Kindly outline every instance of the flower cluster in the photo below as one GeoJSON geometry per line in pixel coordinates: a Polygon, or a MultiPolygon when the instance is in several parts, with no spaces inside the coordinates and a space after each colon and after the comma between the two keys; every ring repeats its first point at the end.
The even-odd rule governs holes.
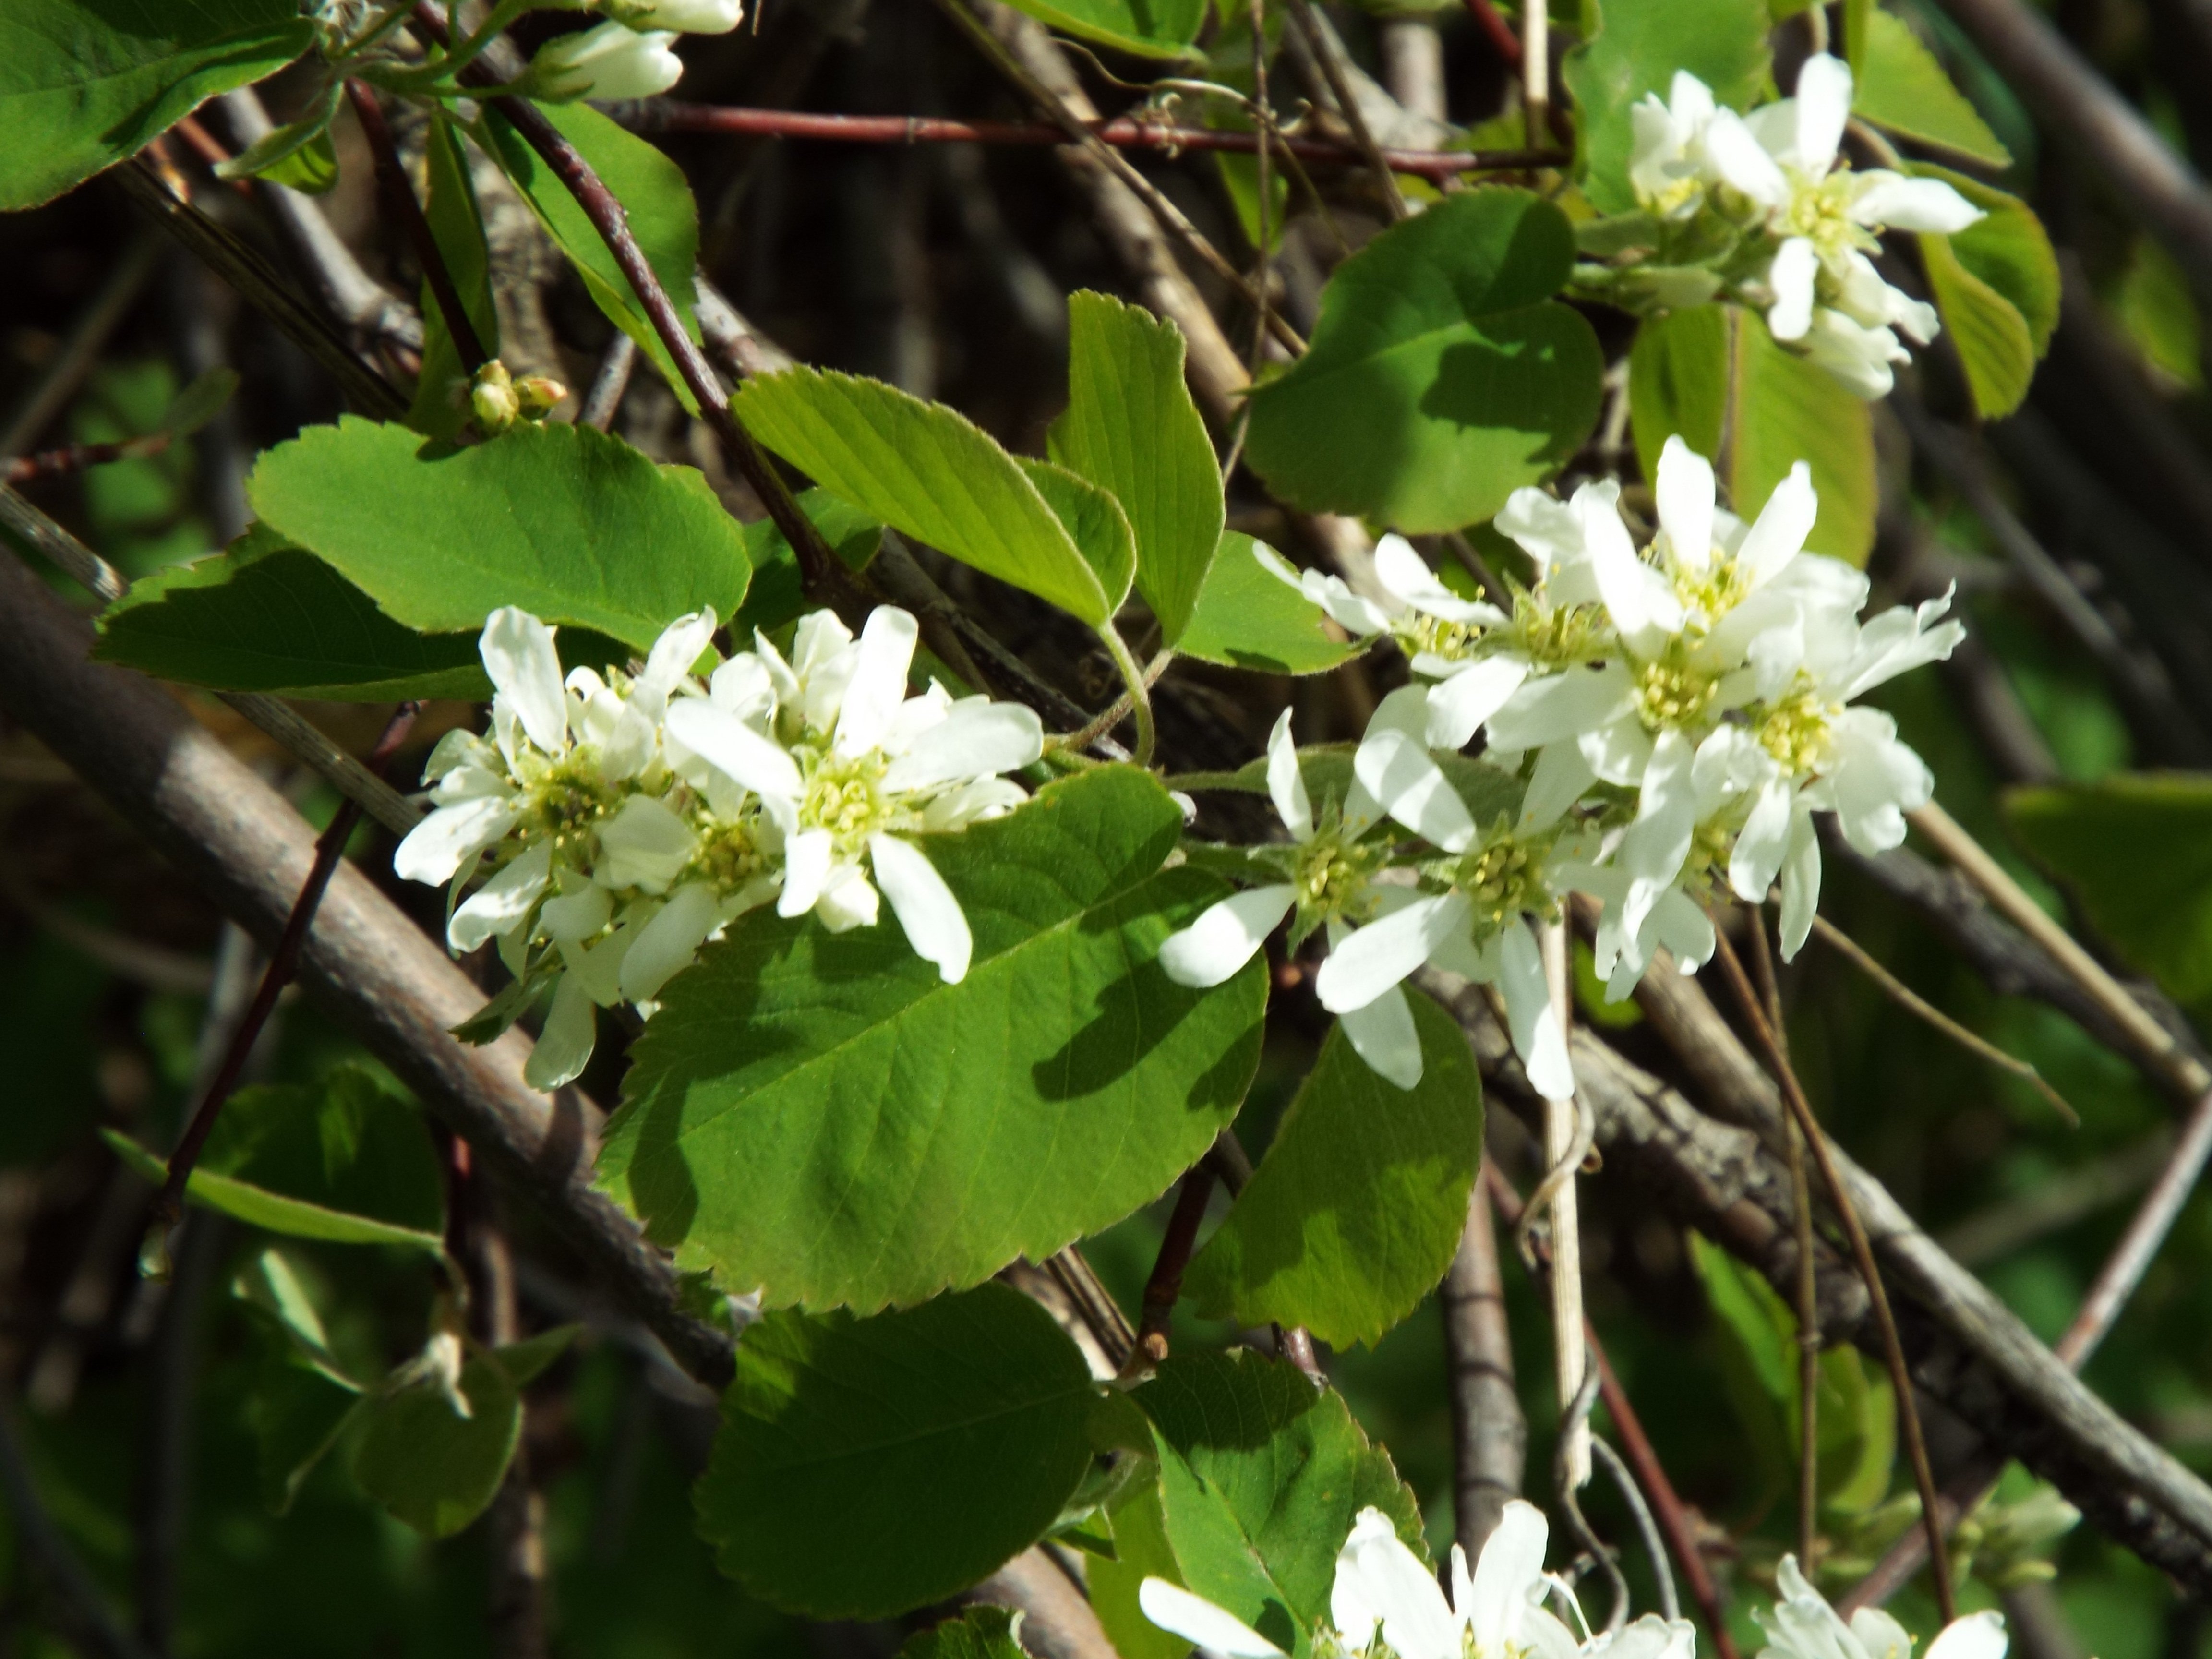
{"type": "Polygon", "coordinates": [[[587,99],[617,100],[653,96],[671,89],[681,77],[684,65],[672,49],[678,33],[724,33],[734,29],[744,16],[744,0],[601,0],[611,19],[590,29],[558,36],[541,47],[531,62],[526,88],[532,95],[555,100],[587,99]]]}
{"type": "MultiPolygon", "coordinates": [[[[1451,1547],[1449,1596],[1377,1508],[1362,1509],[1337,1559],[1328,1620],[1315,1634],[1313,1650],[1331,1659],[1695,1659],[1695,1630],[1686,1620],[1646,1615],[1611,1632],[1591,1633],[1569,1585],[1542,1570],[1549,1529],[1541,1511],[1517,1498],[1509,1502],[1472,1571],[1460,1546],[1451,1547]],[[1583,1628],[1582,1638],[1543,1604],[1556,1597],[1583,1628]]],[[[1793,1558],[1784,1557],[1777,1580],[1781,1596],[1769,1613],[1753,1614],[1771,1640],[1759,1659],[1911,1659],[1912,1639],[1893,1619],[1876,1607],[1859,1610],[1847,1624],[1802,1577],[1793,1558]]],[[[1286,1659],[1283,1649],[1218,1605],[1164,1579],[1147,1577],[1139,1586],[1139,1606],[1151,1623],[1190,1643],[1209,1659],[1286,1659]]],[[[1954,1620],[1931,1643],[1923,1659],[2004,1659],[2008,1642],[2001,1614],[1984,1611],[1954,1620]]]]}
{"type": "Polygon", "coordinates": [[[1803,550],[1818,503],[1802,462],[1748,525],[1717,505],[1712,466],[1676,437],[1667,444],[1656,477],[1658,532],[1638,550],[1610,483],[1586,484],[1564,502],[1532,489],[1516,492],[1496,523],[1528,554],[1534,578],[1501,606],[1453,594],[1402,538],[1386,538],[1376,554],[1380,597],[1357,596],[1339,579],[1270,562],[1355,635],[1394,636],[1415,678],[1382,702],[1354,756],[1344,798],[1312,811],[1285,718],[1270,740],[1268,783],[1294,846],[1275,851],[1281,878],[1224,900],[1168,943],[1163,963],[1183,984],[1218,983],[1295,911],[1294,942],[1326,923],[1331,948],[1316,989],[1370,1066],[1402,1088],[1419,1082],[1422,1063],[1401,983],[1424,963],[1497,986],[1532,1086],[1551,1099],[1571,1096],[1574,1080],[1534,929],[1575,891],[1601,902],[1595,958],[1611,999],[1626,997],[1662,947],[1693,969],[1716,948],[1703,900],[1717,883],[1757,903],[1780,882],[1782,951],[1794,957],[1809,932],[1821,874],[1814,813],[1832,811],[1850,844],[1872,854],[1902,842],[1907,813],[1931,799],[1933,778],[1886,714],[1853,701],[1902,671],[1948,656],[1964,634],[1943,599],[1859,621],[1869,584],[1854,568],[1803,550]],[[1490,763],[1521,778],[1519,809],[1480,820],[1458,781],[1468,764],[1456,752],[1482,732],[1490,763]]]}
{"type": "Polygon", "coordinates": [[[561,671],[553,628],[513,607],[494,613],[483,630],[480,653],[495,690],[489,738],[456,730],[438,743],[424,774],[434,809],[398,846],[394,866],[404,878],[453,888],[447,939],[457,952],[493,943],[516,981],[488,1013],[498,1030],[550,991],[551,1002],[527,1075],[538,1088],[555,1089],[580,1073],[595,1046],[595,1009],[626,1001],[649,1016],[665,984],[734,918],[771,902],[786,918],[812,914],[834,933],[875,924],[885,897],[914,949],[951,983],[965,976],[973,944],[961,905],[915,841],[1011,810],[1025,793],[1004,775],[1039,758],[1043,733],[1034,711],[978,697],[955,701],[939,685],[907,696],[918,629],[910,614],[889,605],[874,611],[857,639],[828,611],[800,620],[788,659],[764,638],[697,678],[714,629],[711,612],[671,624],[635,672],[561,671]]]}
{"type": "Polygon", "coordinates": [[[1822,53],[1807,60],[1794,95],[1741,115],[1717,105],[1710,88],[1687,70],[1676,73],[1667,100],[1652,93],[1634,106],[1630,182],[1642,210],[1656,222],[1656,247],[1610,277],[1619,297],[1667,306],[1709,297],[1724,289],[1764,310],[1773,338],[1804,353],[1863,398],[1881,398],[1891,389],[1894,365],[1910,357],[1898,335],[1925,345],[1940,329],[1936,312],[1884,281],[1870,259],[1885,229],[1946,234],[1964,230],[1984,215],[1948,184],[1884,169],[1854,170],[1838,156],[1852,100],[1852,71],[1841,59],[1822,53]]]}

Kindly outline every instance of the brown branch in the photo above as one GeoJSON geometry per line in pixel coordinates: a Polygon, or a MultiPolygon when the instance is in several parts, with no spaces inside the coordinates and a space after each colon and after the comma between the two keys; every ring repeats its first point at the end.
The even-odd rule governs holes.
{"type": "Polygon", "coordinates": [[[1174,1305],[1180,1297],[1182,1284],[1215,1182],[1214,1172],[1203,1159],[1184,1176],[1152,1270],[1144,1287],[1138,1336],[1131,1364],[1154,1367],[1168,1357],[1170,1328],[1174,1305]]]}
{"type": "MultiPolygon", "coordinates": [[[[1045,147],[1066,145],[1071,135],[1054,124],[806,112],[692,103],[654,98],[617,107],[623,124],[641,133],[694,132],[872,144],[969,143],[993,146],[1045,147]]],[[[1439,181],[1467,174],[1565,165],[1569,156],[1557,149],[1437,151],[1378,148],[1374,155],[1323,138],[1281,136],[1264,143],[1260,134],[1176,125],[1127,118],[1079,120],[1086,133],[1112,149],[1160,150],[1171,157],[1184,152],[1218,152],[1247,155],[1287,150],[1310,166],[1371,167],[1377,157],[1386,171],[1439,181]]]]}
{"type": "MultiPolygon", "coordinates": [[[[14,469],[24,464],[12,459],[36,441],[75,394],[112,335],[127,316],[156,266],[160,239],[143,229],[137,234],[42,368],[40,376],[0,428],[0,459],[9,463],[8,483],[25,481],[14,469]]],[[[51,454],[34,458],[35,462],[51,461],[51,454]]]]}
{"type": "Polygon", "coordinates": [[[398,219],[465,369],[471,375],[492,358],[465,305],[443,252],[406,174],[375,89],[357,79],[348,78],[344,88],[371,152],[378,184],[387,210],[398,219]]]}
{"type": "Polygon", "coordinates": [[[1447,1391],[1453,1419],[1455,1536],[1471,1560],[1476,1559],[1509,1501],[1521,1493],[1525,1475],[1528,1425],[1518,1400],[1495,1226],[1486,1178],[1474,1183],[1461,1243],[1438,1293],[1447,1358],[1447,1391]]]}
{"type": "Polygon", "coordinates": [[[1292,25],[1298,32],[1354,141],[1358,151],[1376,174],[1389,219],[1395,222],[1407,218],[1409,211],[1386,157],[1376,143],[1350,83],[1337,41],[1327,37],[1316,18],[1310,0],[1290,0],[1289,11],[1292,25]]]}
{"type": "Polygon", "coordinates": [[[120,460],[153,456],[166,451],[172,441],[172,434],[163,431],[127,440],[73,445],[0,461],[0,482],[15,487],[64,477],[120,460]]]}

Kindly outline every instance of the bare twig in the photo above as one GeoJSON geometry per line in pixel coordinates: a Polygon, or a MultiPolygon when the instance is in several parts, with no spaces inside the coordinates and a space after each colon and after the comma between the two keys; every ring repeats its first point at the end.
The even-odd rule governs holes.
{"type": "MultiPolygon", "coordinates": [[[[1550,1281],[1557,1382],[1562,1407],[1578,1397],[1587,1362],[1576,1172],[1588,1152],[1592,1131],[1578,1103],[1571,1098],[1545,1103],[1544,1144],[1547,1169],[1540,1198],[1547,1189],[1552,1255],[1550,1281]]],[[[1572,1030],[1573,987],[1570,937],[1565,919],[1547,923],[1542,929],[1542,952],[1552,1011],[1565,1041],[1572,1030]]],[[[1587,1485],[1591,1474],[1587,1413],[1577,1421],[1569,1420],[1563,1432],[1559,1466],[1574,1488],[1587,1485]]]]}
{"type": "Polygon", "coordinates": [[[637,354],[635,341],[627,334],[617,329],[612,335],[576,418],[577,423],[604,432],[611,429],[629,382],[637,354]]]}
{"type": "Polygon", "coordinates": [[[1352,87],[1335,40],[1326,36],[1316,20],[1310,0],[1290,0],[1289,13],[1293,26],[1298,30],[1360,153],[1376,175],[1389,218],[1395,222],[1407,217],[1408,210],[1386,157],[1376,143],[1352,87]]]}
{"type": "Polygon", "coordinates": [[[1504,1504],[1521,1493],[1525,1468],[1528,1426],[1518,1401],[1486,1166],[1473,1188],[1461,1243],[1439,1292],[1448,1370],[1448,1395],[1454,1423],[1455,1538],[1473,1560],[1500,1519],[1504,1504]]]}
{"type": "Polygon", "coordinates": [[[1548,39],[1548,8],[1546,4],[1524,3],[1522,9],[1521,63],[1526,135],[1532,148],[1542,145],[1549,134],[1550,79],[1550,51],[1548,39]]]}
{"type": "Polygon", "coordinates": [[[127,314],[155,269],[159,242],[149,232],[142,232],[132,240],[103,283],[71,325],[33,386],[0,429],[0,460],[10,464],[9,483],[22,481],[12,473],[15,459],[33,444],[76,392],[111,335],[127,314]]]}
{"type": "Polygon", "coordinates": [[[143,436],[118,441],[69,446],[0,461],[0,481],[15,487],[65,477],[121,460],[149,457],[168,449],[173,435],[163,430],[143,436]]]}
{"type": "Polygon", "coordinates": [[[1517,68],[1522,61],[1522,51],[1520,40],[1491,0],[1467,0],[1468,9],[1493,48],[1509,66],[1517,68]]]}
{"type": "Polygon", "coordinates": [[[1180,1297],[1182,1283],[1216,1181],[1212,1166],[1202,1159],[1184,1176],[1154,1265],[1143,1291],[1138,1338],[1131,1364],[1155,1366],[1168,1357],[1170,1329],[1174,1305],[1180,1297]]]}

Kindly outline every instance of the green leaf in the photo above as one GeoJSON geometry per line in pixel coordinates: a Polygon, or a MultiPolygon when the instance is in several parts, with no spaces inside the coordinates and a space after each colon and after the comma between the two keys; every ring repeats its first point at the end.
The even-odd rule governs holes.
{"type": "Polygon", "coordinates": [[[1014,8],[1051,27],[1092,42],[1141,56],[1170,58],[1194,57],[1194,43],[1206,16],[1207,0],[1009,0],[1014,8]]]}
{"type": "Polygon", "coordinates": [[[1162,940],[1226,890],[1200,871],[1161,866],[1182,830],[1181,811],[1153,778],[1113,766],[1057,782],[1012,816],[922,843],[963,908],[975,939],[974,965],[957,986],[913,954],[892,919],[843,934],[754,911],[675,981],[634,1053],[623,1107],[607,1127],[599,1177],[689,1268],[716,1267],[725,1283],[763,1286],[768,1305],[901,1305],[985,1279],[1019,1255],[1036,1261],[1157,1197],[1232,1117],[1256,1066],[1266,982],[1261,963],[1208,994],[1176,988],[1154,960],[1162,940]]]}
{"type": "MultiPolygon", "coordinates": [[[[425,164],[428,188],[424,214],[479,342],[493,357],[500,355],[500,322],[490,288],[490,258],[480,209],[467,163],[452,120],[442,106],[434,106],[426,141],[425,164]]],[[[407,426],[434,437],[453,439],[469,421],[468,374],[434,292],[425,280],[418,299],[426,341],[414,400],[406,417],[407,426]]]]}
{"type": "Polygon", "coordinates": [[[909,1638],[899,1650],[899,1659],[1024,1659],[1016,1636],[1024,1615],[1018,1609],[987,1605],[969,1607],[960,1617],[949,1619],[909,1638]]]}
{"type": "Polygon", "coordinates": [[[1091,569],[1108,598],[1109,610],[1118,609],[1128,592],[1136,567],[1136,544],[1129,518],[1117,500],[1107,490],[1055,462],[1016,456],[1018,465],[1055,514],[1091,569]]]}
{"type": "Polygon", "coordinates": [[[1483,1113],[1480,1085],[1459,1026],[1423,994],[1408,996],[1424,1058],[1424,1078],[1410,1092],[1381,1079],[1353,1052],[1340,1025],[1334,1029],[1249,1183],[1187,1271],[1185,1286],[1203,1317],[1233,1318],[1242,1326],[1302,1326],[1334,1346],[1376,1342],[1443,1279],[1465,1228],[1469,1190],[1480,1158],[1483,1113]]]}
{"type": "Polygon", "coordinates": [[[522,1414],[519,1389],[495,1356],[478,1355],[466,1362],[459,1383],[471,1415],[458,1414],[445,1393],[430,1382],[412,1382],[376,1400],[366,1408],[367,1428],[355,1453],[353,1472],[358,1483],[392,1515],[431,1540],[449,1537],[470,1525],[495,1496],[520,1438],[522,1414]]]}
{"type": "Polygon", "coordinates": [[[521,423],[493,441],[458,450],[428,443],[406,428],[347,417],[264,453],[248,483],[249,498],[261,519],[282,536],[323,557],[401,624],[428,633],[477,631],[493,609],[517,605],[549,623],[578,624],[647,650],[670,621],[703,606],[726,618],[744,598],[750,573],[740,532],[696,469],[658,465],[620,440],[576,425],[521,423]]]}
{"type": "Polygon", "coordinates": [[[1327,1614],[1337,1555],[1359,1510],[1373,1504],[1389,1516],[1401,1538],[1425,1563],[1428,1556],[1417,1502],[1382,1449],[1371,1446],[1337,1393],[1316,1387],[1291,1365],[1240,1350],[1174,1356],[1133,1396],[1154,1425],[1165,1533],[1186,1587],[1225,1608],[1299,1659],[1310,1651],[1309,1631],[1327,1614]]]}
{"type": "Polygon", "coordinates": [[[0,131],[8,134],[6,163],[0,170],[0,212],[37,206],[137,151],[205,100],[271,74],[309,48],[313,31],[295,0],[197,0],[196,4],[149,3],[149,0],[9,0],[0,10],[0,131]]]}
{"type": "MultiPolygon", "coordinates": [[[[755,629],[769,633],[793,621],[811,607],[805,597],[794,551],[772,520],[764,518],[743,527],[744,545],[753,573],[745,603],[728,623],[733,640],[749,643],[755,629]]],[[[799,493],[797,502],[846,568],[857,573],[866,568],[880,550],[884,526],[880,520],[824,489],[812,489],[799,493]]]]}
{"type": "Polygon", "coordinates": [[[1774,344],[1762,319],[1737,307],[1716,305],[1645,319],[1632,349],[1630,390],[1634,441],[1646,477],[1653,477],[1667,437],[1680,434],[1698,453],[1725,463],[1717,468],[1727,505],[1753,519],[1797,460],[1808,461],[1819,499],[1819,516],[1806,546],[1862,566],[1872,547],[1878,497],[1870,408],[1824,370],[1774,344]],[[1723,431],[1734,434],[1730,454],[1721,456],[1723,431]]]}
{"type": "Polygon", "coordinates": [[[2136,236],[2125,270],[2110,296],[2113,316],[2149,364],[2185,390],[2201,390],[2203,385],[2202,323],[2186,273],[2160,244],[2148,235],[2136,236]]]}
{"type": "Polygon", "coordinates": [[[875,1318],[769,1314],[745,1332],[709,1465],[695,1494],[699,1525],[725,1572],[771,1605],[817,1618],[883,1618],[942,1600],[981,1578],[1041,1536],[1082,1478],[1091,1455],[1087,1426],[1097,1392],[1079,1352],[1041,1308],[1006,1285],[990,1284],[875,1318]]]}
{"type": "Polygon", "coordinates": [[[833,492],[901,532],[987,574],[1026,590],[1096,626],[1109,618],[1119,603],[1024,468],[994,441],[954,410],[920,400],[880,382],[831,372],[799,368],[749,380],[733,400],[738,416],[766,445],[833,492]]]}
{"type": "MultiPolygon", "coordinates": [[[[242,1089],[228,1102],[186,1185],[190,1199],[269,1231],[333,1243],[397,1244],[437,1254],[443,1249],[443,1181],[428,1133],[416,1108],[386,1091],[367,1072],[349,1066],[336,1072],[322,1093],[288,1085],[242,1089]]],[[[167,1164],[116,1131],[103,1131],[111,1148],[151,1181],[166,1178],[167,1164]]]]}
{"type": "Polygon", "coordinates": [[[161,570],[138,582],[100,617],[96,657],[185,684],[319,700],[385,702],[407,698],[447,697],[476,700],[490,695],[474,634],[422,635],[399,625],[322,561],[258,526],[225,553],[161,570]]]}
{"type": "Polygon", "coordinates": [[[1127,514],[1137,549],[1136,586],[1161,623],[1165,643],[1177,644],[1188,627],[1224,530],[1224,506],[1218,459],[1185,380],[1185,342],[1176,325],[1105,295],[1081,290],[1070,297],[1070,404],[1051,430],[1048,447],[1053,459],[1110,492],[1127,514]]]}
{"type": "Polygon", "coordinates": [[[1968,270],[1958,257],[1947,236],[1923,234],[1918,238],[1931,295],[1961,363],[1978,414],[1986,421],[2011,413],[2025,399],[2035,372],[2037,351],[2026,319],[2010,301],[1968,270]]]}
{"type": "MultiPolygon", "coordinates": [[[[683,170],[659,149],[584,103],[538,104],[535,106],[570,143],[622,204],[634,239],[692,340],[699,338],[695,316],[698,222],[696,205],[683,170]]],[[[519,133],[494,110],[486,107],[473,134],[532,208],[553,240],[573,264],[600,310],[647,354],[687,411],[697,414],[696,404],[618,263],[573,195],[519,133]]]]}
{"type": "Polygon", "coordinates": [[[1573,99],[1578,137],[1576,173],[1590,201],[1601,214],[1625,212],[1637,205],[1627,173],[1633,148],[1632,107],[1649,93],[1668,97],[1674,73],[1686,69],[1706,83],[1720,105],[1745,110],[1769,88],[1768,15],[1765,0],[1583,0],[1584,43],[1567,53],[1561,65],[1562,81],[1573,99]]]}
{"type": "Polygon", "coordinates": [[[2003,801],[2007,823],[2027,850],[2072,887],[2100,933],[2179,1002],[2193,1005],[2212,994],[2212,777],[2190,774],[2117,775],[2094,785],[2015,790],[2003,801]]]}
{"type": "Polygon", "coordinates": [[[1188,1659],[1193,1644],[1153,1625],[1142,1611],[1138,1599],[1144,1578],[1153,1576],[1180,1584],[1182,1577],[1167,1536],[1163,1500],[1156,1478],[1126,1489],[1109,1510],[1114,1547],[1112,1558],[1092,1554],[1085,1563],[1090,1601],[1120,1659],[1188,1659]]]}
{"type": "Polygon", "coordinates": [[[360,1393],[359,1385],[346,1373],[331,1352],[323,1322],[294,1261],[283,1248],[271,1245],[259,1251],[233,1279],[232,1295],[263,1316],[266,1327],[283,1339],[284,1348],[351,1392],[360,1393]]]}
{"type": "Polygon", "coordinates": [[[288,1514],[307,1480],[368,1408],[360,1390],[336,1381],[326,1372],[273,1346],[265,1349],[255,1368],[246,1414],[257,1440],[257,1478],[263,1504],[278,1516],[288,1514]]]}
{"type": "Polygon", "coordinates": [[[518,1389],[526,1388],[567,1352],[583,1328],[573,1323],[550,1328],[531,1338],[496,1348],[493,1358],[518,1389]]]}
{"type": "Polygon", "coordinates": [[[1386,520],[1409,532],[1444,531],[1492,516],[1514,489],[1548,478],[1574,453],[1595,422],[1603,357],[1588,322],[1549,298],[1567,281],[1574,254],[1571,227],[1560,210],[1525,191],[1487,187],[1462,193],[1382,234],[1338,267],[1325,290],[1310,352],[1250,397],[1249,460],[1278,495],[1297,507],[1386,520]]]}
{"type": "Polygon", "coordinates": [[[228,180],[259,177],[311,193],[325,193],[337,180],[337,159],[329,132],[342,93],[340,84],[333,80],[306,116],[271,130],[233,158],[217,164],[213,170],[218,178],[228,180]]]}
{"type": "Polygon", "coordinates": [[[1998,169],[2010,166],[2013,158],[1970,102],[1950,79],[1935,56],[1905,21],[1878,8],[1868,9],[1863,48],[1854,60],[1853,112],[1870,123],[1915,142],[1943,149],[1998,169]]]}
{"type": "Polygon", "coordinates": [[[1983,210],[1987,216],[1948,239],[1952,251],[1963,268],[2009,301],[2022,314],[2038,358],[2046,351],[2058,320],[2062,280],[2049,234],[2039,218],[2021,198],[1964,174],[1928,163],[1915,163],[1907,168],[1915,176],[1941,179],[1983,210]]]}
{"type": "Polygon", "coordinates": [[[1304,675],[1327,672],[1362,653],[1368,641],[1340,638],[1321,607],[1267,569],[1260,559],[1263,545],[1243,532],[1224,532],[1177,648],[1185,654],[1224,665],[1274,674],[1304,675]]]}

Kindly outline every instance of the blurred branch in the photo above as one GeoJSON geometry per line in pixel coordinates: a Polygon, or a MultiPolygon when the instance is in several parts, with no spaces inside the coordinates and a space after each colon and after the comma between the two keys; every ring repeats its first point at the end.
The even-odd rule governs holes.
{"type": "MultiPolygon", "coordinates": [[[[150,232],[141,232],[132,240],[101,286],[73,323],[34,384],[0,429],[0,461],[9,467],[8,483],[22,482],[13,470],[21,464],[15,459],[35,442],[75,395],[112,333],[126,316],[155,267],[159,242],[150,232]]],[[[51,456],[39,456],[35,462],[51,463],[51,456]]]]}
{"type": "Polygon", "coordinates": [[[2166,1165],[2173,1154],[2175,1137],[2170,1129],[2160,1129],[2119,1152],[2040,1177],[2033,1187],[1971,1215],[1938,1235],[1938,1243],[1961,1264],[1974,1267],[1995,1262],[2032,1243],[2069,1227],[2148,1185],[2166,1165]]]}
{"type": "Polygon", "coordinates": [[[1497,1525],[1505,1503],[1521,1494],[1525,1472],[1528,1427],[1518,1400],[1496,1234],[1487,1183],[1488,1162],[1473,1187],[1461,1243],[1438,1294],[1447,1359],[1447,1390],[1452,1415],[1456,1539],[1471,1560],[1479,1558],[1482,1545],[1497,1525]]]}

